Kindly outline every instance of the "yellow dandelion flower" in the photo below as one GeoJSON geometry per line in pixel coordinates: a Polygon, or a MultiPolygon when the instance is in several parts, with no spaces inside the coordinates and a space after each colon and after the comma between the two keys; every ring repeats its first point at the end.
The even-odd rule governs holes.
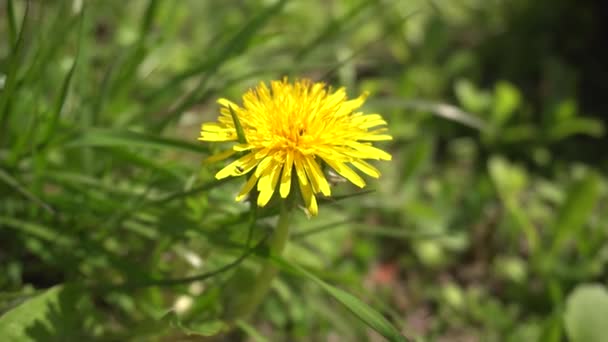
{"type": "Polygon", "coordinates": [[[213,142],[238,141],[237,126],[231,115],[236,115],[246,141],[235,145],[229,150],[210,157],[208,161],[219,161],[239,152],[246,153],[216,173],[217,179],[235,176],[250,175],[248,180],[235,200],[240,201],[257,185],[258,194],[257,205],[264,206],[269,202],[277,188],[281,198],[286,198],[290,194],[293,181],[298,183],[306,207],[313,217],[319,212],[315,195],[319,193],[330,197],[331,189],[321,166],[323,162],[341,176],[360,187],[364,187],[366,183],[352,167],[376,179],[381,175],[376,168],[364,160],[391,160],[391,155],[373,146],[371,142],[393,139],[386,132],[386,123],[379,114],[365,114],[355,111],[361,107],[367,97],[367,93],[348,101],[344,87],[334,91],[322,83],[314,83],[309,80],[301,80],[291,83],[285,80],[270,82],[270,88],[263,81],[254,89],[250,89],[244,94],[242,107],[224,98],[217,100],[221,107],[221,114],[216,123],[203,123],[199,140],[213,142]]]}

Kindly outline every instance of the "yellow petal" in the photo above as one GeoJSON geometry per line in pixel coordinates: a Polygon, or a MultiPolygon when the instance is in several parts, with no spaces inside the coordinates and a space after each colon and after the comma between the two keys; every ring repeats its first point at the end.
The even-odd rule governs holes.
{"type": "Polygon", "coordinates": [[[227,127],[221,124],[215,123],[203,123],[201,127],[201,131],[214,132],[229,132],[234,131],[234,127],[227,127]]]}
{"type": "Polygon", "coordinates": [[[362,188],[366,185],[365,181],[355,172],[346,165],[340,162],[336,162],[329,159],[324,159],[330,167],[331,167],[339,174],[354,184],[362,188]]]}
{"type": "Polygon", "coordinates": [[[256,160],[253,153],[250,153],[229,164],[218,172],[215,177],[218,179],[222,179],[231,176],[239,176],[247,173],[253,169],[258,163],[258,160],[256,160]]]}
{"type": "MultiPolygon", "coordinates": [[[[256,176],[260,178],[261,178],[262,175],[271,164],[274,160],[272,156],[267,156],[260,161],[255,171],[256,176]]],[[[260,160],[259,158],[256,159],[260,160]]]]}
{"type": "Polygon", "coordinates": [[[223,98],[221,98],[217,100],[217,101],[220,105],[225,107],[234,109],[235,110],[240,108],[240,107],[231,101],[227,99],[223,98]]]}
{"type": "Polygon", "coordinates": [[[391,160],[392,156],[386,152],[380,149],[374,147],[368,144],[365,144],[353,141],[349,141],[345,144],[352,148],[357,155],[362,156],[358,158],[366,159],[387,160],[391,160]]]}
{"type": "Polygon", "coordinates": [[[212,163],[220,161],[228,158],[236,153],[236,151],[234,150],[227,150],[216,154],[209,157],[204,160],[204,163],[212,163]]]}
{"type": "Polygon", "coordinates": [[[257,202],[258,206],[262,207],[266,205],[269,201],[274,193],[277,184],[281,169],[281,165],[275,162],[272,166],[268,168],[269,171],[264,174],[258,181],[258,190],[260,191],[257,202]]]}
{"type": "Polygon", "coordinates": [[[386,141],[394,139],[392,137],[392,136],[385,134],[369,134],[371,135],[366,135],[358,137],[357,139],[363,141],[386,141]]]}
{"type": "Polygon", "coordinates": [[[292,176],[293,156],[293,152],[288,151],[286,156],[286,160],[283,166],[283,168],[280,186],[280,194],[282,198],[286,198],[290,192],[291,180],[292,176]]]}
{"type": "Polygon", "coordinates": [[[198,140],[203,141],[214,142],[233,141],[237,139],[237,137],[236,133],[226,132],[201,132],[201,134],[198,140]]]}
{"type": "Polygon", "coordinates": [[[303,200],[307,209],[312,216],[316,216],[318,213],[318,206],[315,197],[313,193],[311,184],[307,183],[303,184],[300,180],[298,183],[299,185],[303,200]]]}
{"type": "Polygon", "coordinates": [[[236,201],[240,201],[244,199],[248,193],[252,190],[258,179],[255,175],[256,174],[252,174],[235,199],[236,201]]]}
{"type": "Polygon", "coordinates": [[[310,200],[310,204],[307,208],[311,216],[317,216],[318,214],[318,205],[316,199],[316,198],[313,194],[310,200]]]}
{"type": "Polygon", "coordinates": [[[233,150],[236,151],[241,152],[250,150],[255,148],[255,146],[250,144],[238,144],[233,146],[233,150]]]}
{"type": "Polygon", "coordinates": [[[298,154],[294,156],[294,164],[299,182],[304,185],[308,185],[308,181],[303,164],[302,160],[300,159],[304,158],[300,155],[298,154]]]}
{"type": "Polygon", "coordinates": [[[320,167],[316,161],[311,157],[305,158],[305,163],[306,171],[315,191],[316,192],[320,192],[327,196],[331,196],[331,191],[328,183],[320,167]]]}
{"type": "Polygon", "coordinates": [[[358,159],[354,159],[356,160],[351,161],[351,164],[366,174],[372,177],[377,178],[381,175],[378,169],[363,160],[358,159]]]}

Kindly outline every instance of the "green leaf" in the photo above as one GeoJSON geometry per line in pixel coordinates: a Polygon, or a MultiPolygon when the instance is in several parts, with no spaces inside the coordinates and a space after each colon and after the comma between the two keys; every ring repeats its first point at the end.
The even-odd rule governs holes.
{"type": "Polygon", "coordinates": [[[209,336],[213,336],[218,334],[225,330],[229,326],[225,322],[218,320],[211,320],[213,321],[208,321],[200,323],[184,325],[182,323],[181,327],[182,331],[183,331],[189,335],[209,336]]]}
{"type": "Polygon", "coordinates": [[[76,287],[58,285],[28,300],[0,317],[0,335],[4,341],[70,341],[81,340],[82,336],[79,336],[81,317],[76,309],[81,293],[76,287]]]}
{"type": "Polygon", "coordinates": [[[354,296],[325,282],[303,268],[278,257],[273,257],[273,259],[281,268],[306,277],[318,285],[336,300],[343,305],[352,313],[365,324],[379,333],[390,341],[407,341],[405,337],[387,320],[378,312],[354,296]]]}
{"type": "Polygon", "coordinates": [[[502,126],[511,117],[514,112],[521,104],[522,99],[519,90],[511,84],[503,81],[504,82],[498,82],[495,87],[494,94],[493,123],[498,127],[502,126]]]}
{"type": "Polygon", "coordinates": [[[535,252],[539,242],[538,233],[531,219],[528,214],[524,209],[520,201],[520,194],[526,186],[528,182],[528,176],[525,169],[519,166],[510,164],[506,159],[498,156],[492,156],[488,162],[488,170],[491,178],[495,186],[499,197],[511,216],[513,217],[519,227],[524,233],[533,253],[535,252]]]}
{"type": "Polygon", "coordinates": [[[269,340],[260,334],[253,326],[242,320],[237,320],[236,325],[248,335],[253,341],[258,342],[269,342],[269,340]]]}
{"type": "Polygon", "coordinates": [[[553,141],[557,141],[577,134],[586,135],[597,138],[604,136],[605,130],[602,121],[593,118],[579,117],[574,117],[554,124],[550,129],[548,134],[548,138],[553,141]]]}
{"type": "Polygon", "coordinates": [[[608,327],[608,292],[605,286],[597,284],[583,284],[576,287],[574,291],[568,296],[564,317],[566,332],[571,342],[601,342],[606,341],[606,327],[608,327]]]}
{"type": "Polygon", "coordinates": [[[575,238],[586,222],[599,201],[600,196],[601,178],[597,173],[590,171],[584,178],[571,186],[568,192],[565,203],[562,206],[559,211],[554,230],[555,234],[555,238],[553,242],[553,251],[556,252],[570,239],[575,238]]]}
{"type": "Polygon", "coordinates": [[[492,99],[491,95],[487,92],[479,89],[468,79],[461,79],[455,82],[454,88],[455,94],[459,101],[467,111],[474,113],[478,115],[483,114],[490,106],[492,99]]]}
{"type": "Polygon", "coordinates": [[[177,314],[173,311],[170,311],[161,318],[161,322],[166,323],[178,330],[188,335],[203,336],[208,337],[216,335],[227,329],[228,325],[224,322],[220,320],[213,320],[196,323],[189,323],[183,322],[177,314]]]}

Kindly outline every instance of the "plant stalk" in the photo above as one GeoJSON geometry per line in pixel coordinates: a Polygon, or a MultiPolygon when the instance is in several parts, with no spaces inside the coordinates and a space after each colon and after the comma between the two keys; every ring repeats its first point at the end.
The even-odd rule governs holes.
{"type": "MultiPolygon", "coordinates": [[[[244,298],[235,313],[235,318],[247,319],[256,309],[261,303],[271,287],[272,282],[279,270],[271,260],[266,260],[259,273],[251,291],[249,296],[244,298]]],[[[286,245],[289,235],[289,223],[291,216],[291,209],[287,201],[282,201],[278,220],[276,228],[271,237],[269,245],[271,255],[281,255],[286,245]]]]}

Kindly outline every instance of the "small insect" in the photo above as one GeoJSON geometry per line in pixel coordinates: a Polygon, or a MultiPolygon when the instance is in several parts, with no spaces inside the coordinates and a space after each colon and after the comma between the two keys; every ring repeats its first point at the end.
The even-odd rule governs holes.
{"type": "Polygon", "coordinates": [[[238,172],[241,173],[245,170],[240,166],[237,166],[235,167],[238,172]]]}

